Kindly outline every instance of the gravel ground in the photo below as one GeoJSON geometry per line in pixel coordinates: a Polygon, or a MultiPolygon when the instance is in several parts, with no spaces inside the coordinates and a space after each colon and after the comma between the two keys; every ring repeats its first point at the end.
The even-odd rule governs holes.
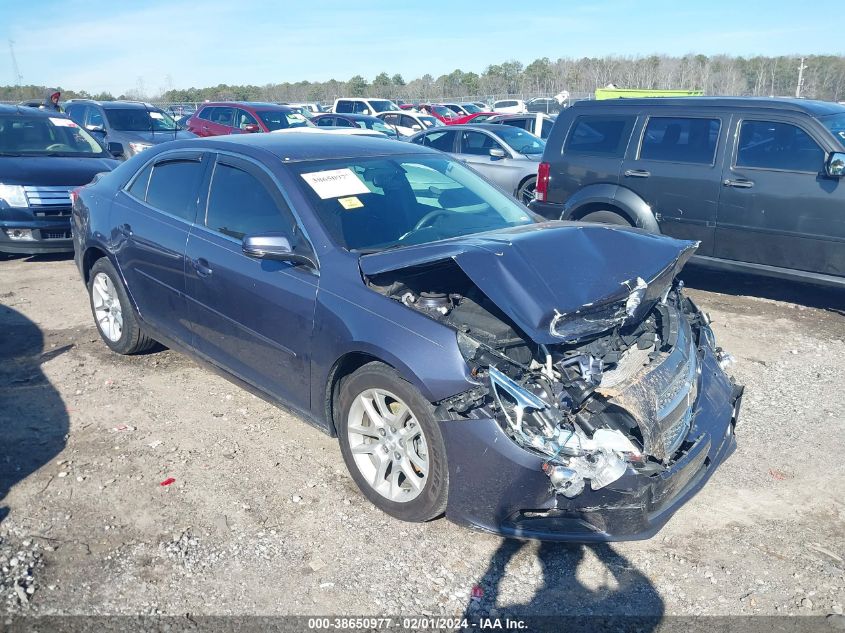
{"type": "Polygon", "coordinates": [[[842,614],[845,595],[845,295],[838,292],[692,271],[684,275],[693,297],[712,315],[720,343],[738,358],[732,370],[746,390],[736,452],[699,494],[650,541],[592,546],[522,543],[473,532],[442,520],[420,525],[401,523],[377,511],[358,492],[345,470],[336,441],[170,350],[133,358],[111,355],[95,331],[84,290],[70,259],[41,257],[0,263],[0,610],[42,614],[466,614],[767,614],[842,614]]]}

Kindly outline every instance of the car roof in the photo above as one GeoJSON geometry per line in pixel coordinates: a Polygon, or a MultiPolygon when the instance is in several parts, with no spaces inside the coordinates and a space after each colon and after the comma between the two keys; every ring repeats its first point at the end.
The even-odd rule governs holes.
{"type": "Polygon", "coordinates": [[[601,100],[586,100],[576,101],[571,107],[577,108],[606,106],[613,107],[621,107],[626,106],[642,108],[679,107],[686,108],[694,107],[751,108],[781,110],[800,112],[815,116],[845,112],[845,106],[837,103],[793,98],[765,97],[694,97],[685,97],[620,98],[601,100]]]}
{"type": "MultiPolygon", "coordinates": [[[[276,156],[285,162],[296,162],[316,160],[415,154],[440,154],[436,150],[408,143],[392,142],[371,136],[333,135],[329,138],[323,134],[289,132],[282,134],[256,134],[230,135],[193,139],[174,142],[183,148],[207,147],[209,149],[234,150],[238,146],[263,150],[276,156]]],[[[172,143],[168,143],[172,147],[177,147],[172,143]]]]}
{"type": "Polygon", "coordinates": [[[247,107],[255,109],[269,109],[287,111],[291,111],[291,106],[287,105],[282,105],[270,102],[259,102],[237,101],[217,101],[213,102],[208,102],[200,104],[200,107],[205,107],[209,106],[218,107],[247,107]]]}
{"type": "Polygon", "coordinates": [[[30,116],[37,116],[59,118],[68,118],[66,114],[54,111],[55,110],[44,110],[30,106],[18,104],[14,105],[0,104],[0,114],[9,115],[14,115],[14,114],[30,116]]]}
{"type": "Polygon", "coordinates": [[[73,105],[82,103],[99,105],[105,107],[123,109],[137,109],[141,108],[146,109],[152,109],[159,110],[160,108],[150,103],[139,101],[120,100],[110,101],[100,101],[89,99],[72,99],[65,103],[68,105],[73,105]]]}
{"type": "Polygon", "coordinates": [[[314,116],[315,119],[321,118],[325,118],[329,116],[340,117],[347,118],[353,120],[360,120],[365,121],[379,118],[372,115],[366,115],[358,113],[319,113],[314,116]]]}

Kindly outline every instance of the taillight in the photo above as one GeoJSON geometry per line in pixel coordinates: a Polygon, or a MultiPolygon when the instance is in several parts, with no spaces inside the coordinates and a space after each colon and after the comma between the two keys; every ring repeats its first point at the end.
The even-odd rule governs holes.
{"type": "Polygon", "coordinates": [[[550,177],[550,164],[545,162],[541,162],[538,167],[538,175],[535,193],[535,199],[539,201],[547,201],[548,188],[550,177]]]}

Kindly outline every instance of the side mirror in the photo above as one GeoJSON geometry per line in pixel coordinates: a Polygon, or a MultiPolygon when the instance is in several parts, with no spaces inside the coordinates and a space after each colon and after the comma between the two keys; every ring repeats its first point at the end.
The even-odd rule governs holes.
{"type": "Polygon", "coordinates": [[[253,133],[260,132],[260,127],[256,124],[245,124],[242,128],[245,132],[249,133],[253,133]]]}
{"type": "Polygon", "coordinates": [[[86,130],[90,132],[97,133],[105,133],[105,130],[103,125],[96,125],[90,124],[86,126],[86,130]]]}
{"type": "Polygon", "coordinates": [[[506,153],[503,149],[499,148],[492,148],[488,151],[490,156],[495,159],[501,159],[506,157],[506,153]]]}
{"type": "Polygon", "coordinates": [[[370,114],[370,110],[366,108],[364,109],[363,109],[361,113],[365,115],[369,115],[370,114]]]}
{"type": "Polygon", "coordinates": [[[109,142],[107,147],[107,151],[114,157],[118,158],[124,156],[124,148],[122,144],[117,142],[109,142]]]}
{"type": "Polygon", "coordinates": [[[839,178],[845,176],[845,153],[833,152],[829,156],[825,166],[827,176],[839,178]]]}
{"type": "Polygon", "coordinates": [[[421,131],[422,129],[422,128],[419,124],[415,124],[410,128],[414,131],[421,131]]]}
{"type": "Polygon", "coordinates": [[[244,237],[242,243],[242,250],[244,254],[252,258],[291,262],[295,264],[302,264],[317,268],[316,264],[310,257],[293,252],[289,238],[285,235],[278,233],[269,233],[267,234],[249,235],[244,237]]]}

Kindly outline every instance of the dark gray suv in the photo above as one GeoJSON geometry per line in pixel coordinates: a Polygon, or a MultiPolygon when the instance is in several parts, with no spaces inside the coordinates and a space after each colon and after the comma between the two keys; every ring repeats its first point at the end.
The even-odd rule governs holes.
{"type": "Polygon", "coordinates": [[[154,145],[168,141],[196,137],[193,133],[185,130],[178,125],[171,116],[160,109],[148,103],[132,101],[115,101],[71,100],[64,106],[67,115],[103,143],[117,157],[128,158],[154,145]]]}
{"type": "Polygon", "coordinates": [[[789,99],[731,98],[697,98],[627,99],[577,102],[560,115],[548,139],[539,172],[536,200],[529,206],[544,217],[631,225],[676,237],[701,241],[693,261],[708,266],[845,287],[845,184],[840,182],[845,172],[845,107],[834,103],[789,99]]]}

